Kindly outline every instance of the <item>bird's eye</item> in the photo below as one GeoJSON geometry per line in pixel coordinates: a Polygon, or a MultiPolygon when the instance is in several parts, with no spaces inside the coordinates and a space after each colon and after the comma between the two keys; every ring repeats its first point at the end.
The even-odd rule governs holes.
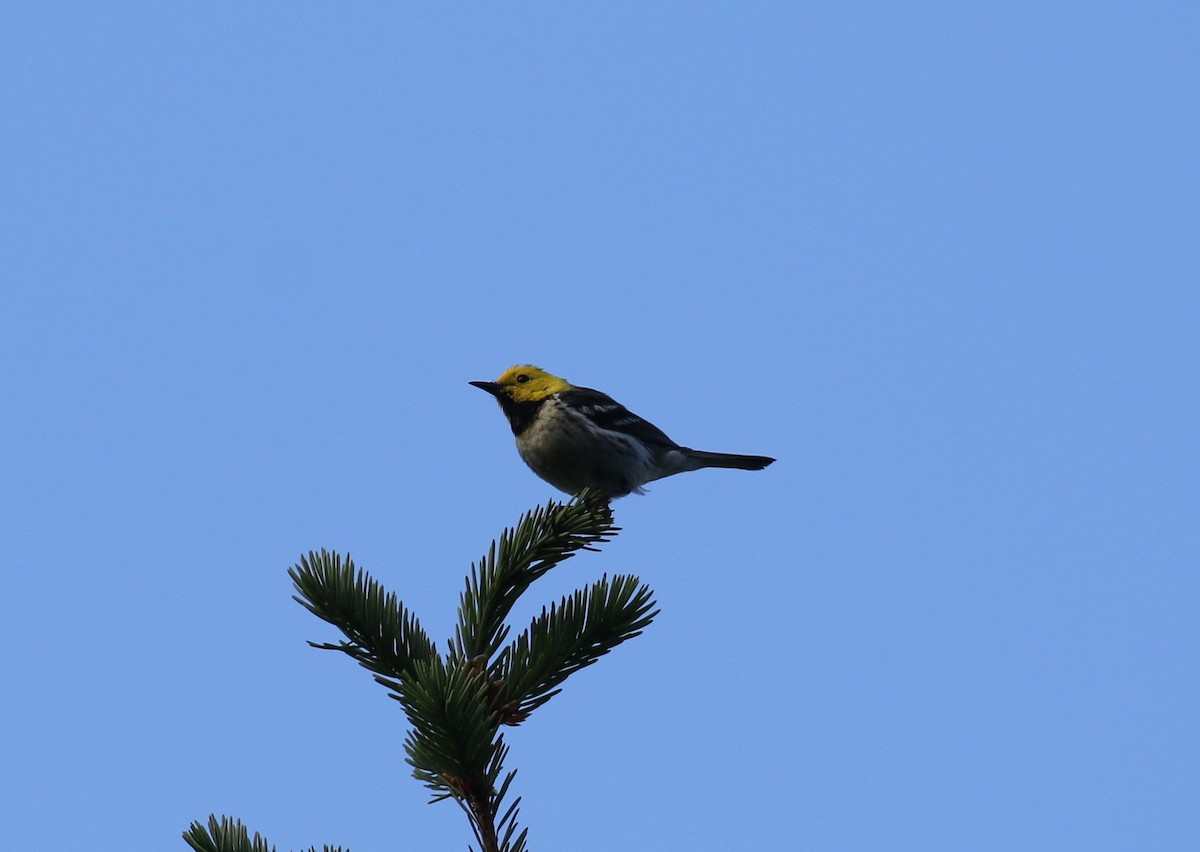
{"type": "Polygon", "coordinates": [[[530,379],[529,375],[523,374],[519,374],[516,379],[518,383],[522,384],[527,383],[530,379]]]}

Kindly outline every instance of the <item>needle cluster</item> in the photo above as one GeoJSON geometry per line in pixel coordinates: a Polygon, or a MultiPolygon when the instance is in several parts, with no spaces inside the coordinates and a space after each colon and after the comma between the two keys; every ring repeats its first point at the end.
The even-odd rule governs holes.
{"type": "MultiPolygon", "coordinates": [[[[453,800],[464,810],[482,852],[527,852],[527,830],[517,827],[520,798],[508,798],[516,770],[505,770],[508,749],[501,729],[525,722],[531,714],[560,692],[564,680],[644,630],[657,614],[651,590],[635,576],[606,576],[544,608],[521,634],[511,640],[507,619],[514,605],[536,580],[581,550],[594,550],[618,532],[608,502],[586,494],[566,503],[551,502],[524,515],[515,527],[505,530],[480,561],[472,565],[459,605],[458,622],[446,654],[440,653],[413,613],[349,558],[328,551],[310,552],[289,570],[299,603],[344,634],[344,640],[310,644],[319,649],[340,651],[356,661],[401,705],[410,725],[404,748],[414,776],[433,792],[433,801],[453,800]]],[[[184,839],[199,852],[275,852],[257,833],[252,840],[240,822],[210,818],[208,827],[195,822],[184,839]]]]}

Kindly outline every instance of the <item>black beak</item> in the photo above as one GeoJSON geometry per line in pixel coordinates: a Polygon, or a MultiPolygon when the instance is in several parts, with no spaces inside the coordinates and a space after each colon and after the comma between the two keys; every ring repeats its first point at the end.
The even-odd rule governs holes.
{"type": "Polygon", "coordinates": [[[485,391],[494,396],[498,397],[501,392],[500,386],[494,382],[480,381],[471,381],[469,384],[485,391]]]}

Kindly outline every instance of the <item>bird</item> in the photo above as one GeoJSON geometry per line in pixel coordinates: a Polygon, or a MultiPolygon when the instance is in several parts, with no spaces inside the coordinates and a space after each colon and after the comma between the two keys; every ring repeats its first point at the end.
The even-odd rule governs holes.
{"type": "Polygon", "coordinates": [[[699,451],[677,444],[658,428],[600,391],[576,385],[529,364],[510,367],[495,382],[473,381],[468,383],[491,394],[497,400],[513,431],[519,455],[534,473],[554,487],[572,496],[588,491],[609,500],[644,491],[644,484],[676,474],[706,468],[761,470],[776,460],[772,457],[699,451]]]}

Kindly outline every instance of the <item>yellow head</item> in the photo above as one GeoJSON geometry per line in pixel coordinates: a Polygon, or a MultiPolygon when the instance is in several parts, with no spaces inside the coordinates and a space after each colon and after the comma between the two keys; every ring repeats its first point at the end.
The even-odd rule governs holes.
{"type": "Polygon", "coordinates": [[[556,393],[571,389],[572,385],[563,379],[548,373],[538,367],[530,365],[517,365],[508,369],[494,382],[472,382],[471,384],[487,391],[502,401],[507,400],[518,404],[539,402],[556,393]]]}

